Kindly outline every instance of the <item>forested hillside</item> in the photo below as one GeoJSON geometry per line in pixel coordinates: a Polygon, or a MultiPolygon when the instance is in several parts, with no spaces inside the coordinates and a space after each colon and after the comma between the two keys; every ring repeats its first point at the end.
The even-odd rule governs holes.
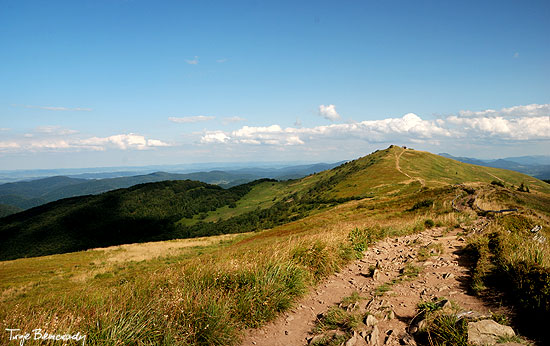
{"type": "Polygon", "coordinates": [[[189,217],[234,203],[247,193],[250,188],[261,181],[227,189],[195,181],[168,181],[137,185],[130,188],[116,190],[99,195],[77,197],[60,200],[0,219],[0,259],[7,259],[75,251],[96,247],[127,243],[169,239],[190,236],[192,231],[175,227],[175,222],[184,216],[189,217]]]}

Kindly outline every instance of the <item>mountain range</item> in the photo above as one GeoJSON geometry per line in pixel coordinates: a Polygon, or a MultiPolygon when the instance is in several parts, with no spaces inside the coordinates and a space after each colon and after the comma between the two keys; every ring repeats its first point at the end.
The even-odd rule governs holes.
{"type": "MultiPolygon", "coordinates": [[[[550,185],[532,177],[513,171],[467,164],[429,153],[392,146],[356,160],[344,163],[334,168],[293,180],[280,181],[267,179],[259,180],[225,189],[219,186],[191,180],[150,182],[99,194],[62,199],[15,214],[0,219],[0,260],[29,256],[38,256],[127,243],[245,232],[271,227],[300,219],[318,211],[352,200],[375,198],[382,196],[411,194],[422,190],[472,182],[495,182],[512,188],[526,185],[533,192],[550,193],[550,185]]],[[[67,178],[56,178],[51,182],[51,186],[66,184],[67,178]]],[[[158,176],[146,176],[152,180],[158,176]]]]}
{"type": "Polygon", "coordinates": [[[264,168],[260,167],[242,168],[230,171],[221,171],[197,172],[182,174],[178,173],[156,172],[147,174],[98,179],[91,179],[62,176],[56,176],[38,179],[8,183],[0,185],[0,216],[4,216],[14,212],[27,209],[64,198],[100,193],[121,188],[125,188],[139,184],[171,180],[194,180],[216,185],[227,188],[259,179],[268,178],[281,180],[301,178],[306,175],[332,168],[343,162],[329,164],[325,163],[291,166],[279,168],[264,168]]]}
{"type": "Polygon", "coordinates": [[[467,157],[456,157],[446,153],[440,153],[439,155],[456,160],[461,162],[473,164],[482,166],[498,168],[513,170],[519,172],[530,175],[542,180],[550,180],[550,156],[533,156],[511,157],[501,159],[489,160],[485,160],[467,157]]]}

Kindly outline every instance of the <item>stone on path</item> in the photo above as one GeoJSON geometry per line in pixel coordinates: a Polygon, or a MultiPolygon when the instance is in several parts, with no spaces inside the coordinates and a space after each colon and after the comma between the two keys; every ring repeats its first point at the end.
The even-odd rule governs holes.
{"type": "Polygon", "coordinates": [[[495,345],[500,337],[511,337],[515,336],[515,333],[511,327],[498,324],[498,323],[493,320],[483,320],[476,322],[468,322],[468,342],[473,344],[480,345],[495,345]]]}

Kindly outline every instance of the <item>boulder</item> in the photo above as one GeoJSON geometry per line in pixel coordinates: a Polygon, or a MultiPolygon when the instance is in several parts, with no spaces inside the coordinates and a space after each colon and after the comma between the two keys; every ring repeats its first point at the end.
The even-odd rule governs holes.
{"type": "Polygon", "coordinates": [[[379,344],[380,333],[378,327],[376,326],[374,326],[371,332],[365,339],[367,343],[367,345],[372,346],[378,346],[379,344]]]}
{"type": "Polygon", "coordinates": [[[345,346],[356,346],[357,341],[358,339],[358,335],[354,332],[352,337],[346,341],[345,346]]]}
{"type": "Polygon", "coordinates": [[[500,337],[511,337],[515,336],[515,333],[511,327],[498,324],[498,323],[493,320],[490,320],[482,320],[475,322],[468,322],[468,342],[477,345],[495,345],[500,337]]]}
{"type": "Polygon", "coordinates": [[[395,331],[391,330],[389,330],[386,334],[385,338],[384,345],[399,345],[399,339],[397,336],[395,331]]]}
{"type": "Polygon", "coordinates": [[[372,276],[373,280],[378,281],[380,277],[380,271],[377,269],[375,269],[372,274],[372,276]]]}
{"type": "Polygon", "coordinates": [[[404,334],[400,335],[400,344],[402,345],[413,346],[417,346],[417,344],[415,340],[410,334],[405,332],[404,334]]]}
{"type": "Polygon", "coordinates": [[[326,337],[322,334],[318,335],[314,335],[314,336],[307,339],[309,345],[311,345],[319,342],[323,340],[326,337]]]}
{"type": "Polygon", "coordinates": [[[374,315],[370,314],[365,318],[365,325],[369,327],[371,326],[375,326],[378,322],[378,321],[374,315]]]}
{"type": "Polygon", "coordinates": [[[345,343],[345,346],[366,346],[368,345],[364,338],[356,332],[353,332],[353,336],[345,343]]]}

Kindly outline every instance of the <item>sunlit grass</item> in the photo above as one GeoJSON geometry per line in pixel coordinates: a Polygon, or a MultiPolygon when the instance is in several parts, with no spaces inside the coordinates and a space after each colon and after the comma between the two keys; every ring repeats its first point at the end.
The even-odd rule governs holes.
{"type": "MultiPolygon", "coordinates": [[[[407,149],[400,158],[401,169],[412,177],[423,176],[424,189],[420,180],[411,179],[397,170],[395,158],[403,149],[395,147],[388,150],[393,156],[381,152],[339,168],[280,185],[268,182],[237,203],[234,208],[224,207],[208,213],[204,219],[214,221],[259,207],[268,207],[276,199],[287,198],[289,192],[307,194],[309,188],[318,187],[322,198],[366,196],[337,205],[319,207],[303,218],[271,229],[245,235],[120,247],[4,262],[0,262],[0,339],[5,340],[5,328],[33,329],[38,326],[57,332],[87,333],[90,345],[233,345],[238,343],[242,329],[261,326],[292,306],[296,299],[321,280],[362,255],[363,251],[378,240],[422,231],[427,227],[441,227],[449,229],[462,224],[469,225],[477,217],[474,212],[456,213],[450,203],[461,190],[448,185],[465,178],[476,179],[480,169],[453,165],[445,160],[436,161],[432,167],[418,159],[421,154],[407,149]],[[324,183],[342,173],[347,179],[333,181],[328,190],[324,190],[324,183]],[[376,171],[363,169],[376,165],[376,171]]],[[[545,268],[548,264],[548,247],[523,242],[520,235],[501,242],[506,250],[528,244],[516,252],[502,252],[503,263],[530,262],[545,268]]],[[[534,198],[539,187],[534,183],[530,194],[517,195],[518,201],[508,202],[496,194],[482,203],[492,203],[496,206],[519,204],[522,208],[543,205],[532,212],[531,219],[546,222],[545,199],[534,198]]],[[[406,280],[418,274],[418,267],[408,266],[397,280],[406,280]]],[[[354,328],[351,320],[341,325],[354,328]]],[[[486,174],[483,179],[495,180],[493,176],[486,174]]],[[[479,244],[489,247],[489,240],[479,244]]],[[[488,190],[494,187],[476,186],[488,190]]],[[[340,317],[335,311],[335,321],[340,317]]]]}
{"type": "MultiPolygon", "coordinates": [[[[140,251],[148,248],[138,244],[134,246],[135,254],[127,246],[4,262],[0,264],[3,300],[0,304],[0,317],[3,329],[15,326],[24,330],[40,324],[59,331],[81,332],[89,335],[90,344],[101,345],[137,342],[152,345],[170,344],[181,345],[231,345],[239,341],[240,329],[259,326],[272,319],[280,312],[290,308],[294,300],[320,279],[338,270],[357,256],[349,235],[353,229],[374,230],[373,239],[416,232],[427,217],[451,224],[455,222],[454,217],[448,218],[434,210],[417,213],[405,211],[414,203],[414,198],[393,198],[353,201],[271,230],[240,236],[214,238],[200,246],[174,248],[162,255],[164,249],[169,250],[173,242],[150,244],[154,250],[148,257],[140,251]],[[359,203],[367,207],[357,209],[359,203]]],[[[427,195],[437,195],[441,198],[451,198],[452,191],[435,192],[427,191],[427,195]]]]}

